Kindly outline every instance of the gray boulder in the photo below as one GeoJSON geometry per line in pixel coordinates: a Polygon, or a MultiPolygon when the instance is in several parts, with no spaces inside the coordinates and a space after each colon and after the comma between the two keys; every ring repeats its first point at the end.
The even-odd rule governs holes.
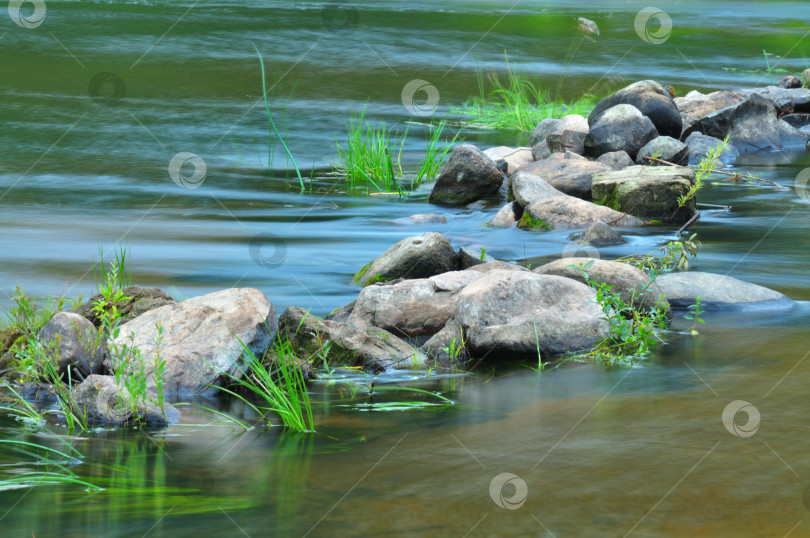
{"type": "Polygon", "coordinates": [[[89,423],[98,426],[124,426],[137,423],[142,425],[162,427],[176,423],[180,416],[179,411],[168,402],[164,402],[161,409],[156,393],[150,391],[146,395],[146,403],[141,399],[134,401],[130,393],[124,386],[117,386],[115,376],[97,375],[90,375],[79,385],[72,389],[72,396],[78,411],[85,414],[89,423]]]}
{"type": "Polygon", "coordinates": [[[327,358],[329,366],[359,366],[370,372],[379,372],[392,368],[411,368],[423,366],[426,360],[424,354],[387,331],[376,327],[358,327],[348,323],[340,323],[319,318],[298,307],[288,307],[279,317],[279,334],[288,340],[301,359],[307,362],[314,360],[328,348],[327,358]]]}
{"type": "Polygon", "coordinates": [[[592,36],[599,36],[600,32],[596,23],[589,19],[582,17],[577,17],[577,30],[581,33],[589,37],[592,36]]]}
{"type": "Polygon", "coordinates": [[[520,170],[509,178],[509,192],[523,209],[533,202],[564,195],[563,193],[553,187],[541,177],[525,170],[520,170]]]}
{"type": "Polygon", "coordinates": [[[659,136],[648,143],[640,149],[636,160],[636,164],[643,165],[656,165],[655,162],[647,160],[643,157],[656,157],[669,162],[680,165],[687,165],[689,160],[689,150],[687,144],[668,136],[659,136]]]}
{"type": "Polygon", "coordinates": [[[155,388],[154,365],[157,353],[165,362],[163,381],[165,394],[182,396],[213,391],[211,387],[228,380],[230,375],[238,377],[242,374],[246,356],[244,346],[257,357],[262,357],[276,335],[277,323],[275,308],[260,290],[248,288],[232,288],[193,298],[152,310],[121,326],[119,336],[109,343],[113,370],[124,368],[123,375],[131,375],[131,369],[142,366],[150,388],[155,388]],[[133,364],[123,368],[121,357],[116,355],[125,347],[140,349],[141,365],[133,364]],[[163,327],[163,335],[159,335],[159,326],[163,327]]]}
{"type": "Polygon", "coordinates": [[[545,140],[548,135],[553,132],[556,131],[562,122],[562,119],[550,118],[545,118],[538,123],[531,136],[529,142],[529,146],[534,146],[540,142],[545,140]]]}
{"type": "MultiPolygon", "coordinates": [[[[598,123],[602,115],[609,109],[621,104],[631,105],[637,109],[645,116],[651,120],[658,134],[675,138],[680,138],[682,127],[682,119],[668,88],[652,80],[644,80],[632,84],[607,97],[598,103],[589,116],[588,122],[592,127],[598,123]]],[[[633,152],[627,152],[634,158],[633,152]]]]}
{"type": "Polygon", "coordinates": [[[522,166],[534,160],[532,153],[532,149],[528,147],[518,147],[516,148],[504,146],[497,146],[499,147],[489,148],[483,152],[495,162],[504,161],[506,164],[506,173],[509,174],[513,173],[522,166]]]}
{"type": "Polygon", "coordinates": [[[768,150],[778,150],[793,147],[806,147],[808,136],[799,132],[794,128],[777,118],[777,110],[772,101],[754,92],[743,101],[708,115],[694,123],[683,135],[688,136],[694,132],[698,132],[720,139],[729,136],[731,142],[740,153],[768,150]]]}
{"type": "Polygon", "coordinates": [[[79,380],[91,374],[96,374],[104,372],[109,356],[106,344],[106,339],[101,336],[95,326],[87,319],[77,314],[69,312],[57,312],[41,329],[39,333],[39,342],[57,357],[57,367],[59,375],[67,377],[69,367],[72,380],[77,378],[75,371],[79,372],[81,376],[79,380]]]}
{"type": "Polygon", "coordinates": [[[759,308],[779,308],[792,306],[794,302],[779,292],[731,277],[723,275],[703,272],[691,271],[687,272],[667,273],[658,276],[656,283],[673,308],[687,308],[695,303],[700,295],[702,306],[706,311],[759,308]]]}
{"type": "Polygon", "coordinates": [[[762,88],[757,88],[750,90],[743,90],[747,93],[756,94],[773,101],[779,116],[786,114],[793,113],[810,112],[810,89],[801,88],[793,89],[780,88],[775,86],[769,86],[762,88]]]}
{"type": "MultiPolygon", "coordinates": [[[[687,144],[689,153],[689,165],[697,165],[713,149],[722,144],[722,140],[697,132],[693,132],[686,138],[685,143],[687,144]]],[[[739,152],[734,148],[733,144],[728,143],[719,157],[720,165],[733,164],[739,156],[739,152]]]]}
{"type": "Polygon", "coordinates": [[[450,243],[442,234],[435,232],[428,232],[422,235],[405,238],[396,243],[374,260],[362,268],[352,279],[354,283],[364,286],[372,284],[401,278],[410,279],[427,277],[454,270],[458,267],[458,256],[450,243]]]}
{"type": "Polygon", "coordinates": [[[534,201],[525,208],[523,215],[518,223],[520,229],[528,230],[584,229],[599,221],[612,226],[637,226],[646,223],[641,219],[615,210],[608,207],[569,196],[560,196],[552,198],[534,201]]]}
{"type": "Polygon", "coordinates": [[[536,161],[541,160],[548,158],[552,154],[545,139],[535,144],[532,148],[532,159],[536,161]]]}
{"type": "Polygon", "coordinates": [[[598,116],[598,120],[591,124],[591,128],[584,142],[585,154],[590,157],[598,157],[605,153],[619,151],[624,151],[634,160],[638,152],[646,143],[659,135],[652,121],[632,105],[624,104],[619,104],[607,110],[598,116]]]}
{"type": "Polygon", "coordinates": [[[505,177],[495,162],[475,146],[468,144],[456,145],[442,168],[428,200],[432,203],[455,205],[464,205],[484,198],[488,198],[496,195],[505,177]]]}
{"type": "Polygon", "coordinates": [[[790,89],[802,88],[803,86],[802,81],[797,77],[792,75],[788,75],[783,78],[777,83],[777,87],[781,88],[790,89]]]}
{"type": "MultiPolygon", "coordinates": [[[[746,95],[743,91],[717,91],[706,95],[703,95],[697,92],[692,92],[684,97],[678,97],[674,99],[682,118],[684,134],[697,121],[724,108],[740,103],[745,99],[746,95]]],[[[678,138],[683,139],[680,135],[678,138]]]]}
{"type": "Polygon", "coordinates": [[[591,200],[591,178],[593,174],[612,170],[608,165],[593,161],[574,159],[547,159],[542,161],[535,161],[523,167],[520,172],[524,174],[531,174],[537,176],[556,189],[564,194],[587,200],[591,200]]]}
{"type": "Polygon", "coordinates": [[[518,203],[513,201],[508,203],[498,211],[494,217],[488,222],[489,226],[501,228],[510,228],[516,226],[518,221],[522,215],[523,211],[522,207],[518,203]]]}
{"type": "Polygon", "coordinates": [[[597,247],[615,245],[626,243],[626,241],[620,233],[601,221],[597,221],[590,225],[582,237],[581,242],[597,247]]]}
{"type": "MultiPolygon", "coordinates": [[[[129,286],[122,289],[122,294],[129,298],[115,304],[120,316],[120,322],[125,323],[134,319],[146,312],[159,307],[176,303],[175,299],[158,288],[145,288],[138,286],[129,286]]],[[[98,312],[94,310],[94,304],[104,298],[100,293],[92,296],[85,302],[69,311],[80,315],[91,321],[97,327],[101,325],[98,312]]]]}
{"type": "Polygon", "coordinates": [[[551,153],[569,151],[581,155],[584,151],[584,141],[589,131],[589,125],[587,119],[580,115],[574,114],[564,116],[561,122],[554,131],[548,134],[545,140],[551,153]]]}
{"type": "Polygon", "coordinates": [[[496,271],[487,273],[458,293],[458,304],[445,329],[424,344],[423,349],[432,352],[437,350],[451,338],[464,338],[467,349],[473,358],[500,361],[507,359],[538,359],[538,351],[543,358],[590,348],[600,339],[608,335],[608,326],[600,307],[596,302],[594,290],[583,284],[567,278],[516,271],[496,271]]]}
{"type": "Polygon", "coordinates": [[[595,161],[606,165],[615,170],[620,170],[633,165],[633,161],[625,151],[615,151],[602,154],[595,161]]]}
{"type": "Polygon", "coordinates": [[[535,274],[554,275],[573,279],[583,283],[588,283],[580,268],[590,265],[585,271],[590,279],[595,282],[607,284],[614,287],[614,291],[619,293],[623,301],[628,304],[632,303],[636,309],[652,310],[660,307],[671,314],[667,301],[658,285],[643,271],[632,265],[624,263],[584,257],[558,259],[533,270],[535,274]]]}
{"type": "Polygon", "coordinates": [[[633,166],[620,171],[613,171],[593,175],[593,198],[616,210],[647,219],[677,222],[685,222],[695,213],[695,199],[694,195],[682,208],[678,209],[678,198],[686,194],[695,180],[695,172],[689,167],[669,167],[633,166]]]}

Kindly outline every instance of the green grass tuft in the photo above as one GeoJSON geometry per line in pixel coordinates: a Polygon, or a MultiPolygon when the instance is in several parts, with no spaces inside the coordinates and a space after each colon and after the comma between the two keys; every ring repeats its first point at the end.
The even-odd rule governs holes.
{"type": "Polygon", "coordinates": [[[518,222],[517,227],[526,230],[553,230],[552,226],[544,220],[540,219],[533,218],[528,212],[529,211],[524,211],[523,215],[518,222]]]}

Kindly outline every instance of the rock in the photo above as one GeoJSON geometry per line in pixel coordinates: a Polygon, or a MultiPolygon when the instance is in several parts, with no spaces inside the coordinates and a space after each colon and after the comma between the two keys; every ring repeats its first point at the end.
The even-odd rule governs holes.
{"type": "Polygon", "coordinates": [[[582,17],[577,17],[577,28],[578,32],[582,33],[587,36],[599,36],[600,34],[598,27],[595,22],[586,18],[582,17]]]}
{"type": "Polygon", "coordinates": [[[533,202],[559,196],[564,196],[564,194],[553,187],[540,177],[524,170],[520,170],[509,178],[509,192],[523,209],[533,202]]]}
{"type": "MultiPolygon", "coordinates": [[[[696,165],[712,150],[722,144],[722,140],[697,132],[693,132],[686,138],[685,143],[687,144],[689,153],[689,165],[696,165]]],[[[719,157],[721,164],[733,164],[739,155],[733,144],[728,143],[719,157]]]]}
{"type": "Polygon", "coordinates": [[[532,157],[534,161],[542,160],[547,158],[552,154],[545,139],[535,144],[532,148],[532,157]]]}
{"type": "Polygon", "coordinates": [[[625,151],[615,151],[602,154],[595,160],[610,167],[614,170],[620,170],[633,165],[633,161],[625,151]]]}
{"type": "Polygon", "coordinates": [[[759,95],[774,102],[778,115],[780,116],[785,114],[794,113],[810,112],[810,89],[801,88],[795,89],[791,89],[779,88],[775,86],[769,86],[762,88],[757,88],[750,90],[745,90],[747,93],[759,95]]]}
{"type": "Polygon", "coordinates": [[[476,147],[469,144],[460,144],[455,147],[442,167],[428,200],[431,203],[437,203],[455,205],[464,205],[478,200],[496,195],[504,179],[503,174],[493,160],[476,147]]]}
{"type": "Polygon", "coordinates": [[[743,101],[708,115],[694,123],[684,134],[689,137],[694,131],[723,140],[727,135],[736,149],[742,153],[754,151],[776,150],[797,146],[805,147],[808,138],[777,118],[776,109],[772,101],[763,97],[757,93],[752,93],[743,101]]]}
{"type": "MultiPolygon", "coordinates": [[[[116,303],[117,309],[121,315],[120,322],[124,323],[131,321],[144,313],[156,308],[176,303],[175,299],[158,288],[143,288],[139,286],[129,286],[122,289],[123,294],[130,299],[116,303]]],[[[86,302],[68,311],[77,314],[89,320],[97,327],[101,325],[101,321],[98,317],[98,313],[93,308],[96,302],[104,298],[101,293],[92,296],[86,302]]]]}
{"type": "Polygon", "coordinates": [[[459,265],[458,270],[464,270],[477,265],[480,265],[486,262],[496,261],[495,258],[484,253],[483,260],[481,257],[481,252],[468,247],[460,247],[458,253],[459,265]]]}
{"type": "Polygon", "coordinates": [[[684,143],[668,136],[659,136],[648,143],[640,149],[636,160],[636,164],[643,165],[656,165],[656,163],[643,158],[646,157],[656,157],[669,162],[680,165],[687,165],[689,160],[689,151],[688,146],[684,143]]]}
{"type": "MultiPolygon", "coordinates": [[[[644,80],[632,84],[607,97],[598,103],[589,116],[588,123],[592,127],[598,123],[602,115],[609,109],[622,104],[631,105],[637,109],[645,116],[650,119],[658,134],[679,139],[682,131],[682,120],[677,107],[668,89],[662,85],[652,80],[644,80]]],[[[631,157],[635,157],[633,152],[628,151],[631,157]]]]}
{"type": "MultiPolygon", "coordinates": [[[[105,362],[109,360],[109,353],[107,349],[106,340],[89,320],[77,314],[70,312],[57,312],[41,329],[39,333],[39,341],[45,348],[53,351],[58,359],[57,368],[60,375],[67,376],[68,367],[78,370],[83,378],[91,374],[97,374],[106,371],[105,362]]],[[[71,379],[78,379],[75,373],[71,370],[71,379]]]]}
{"type": "MultiPolygon", "coordinates": [[[[718,91],[706,95],[689,93],[686,97],[678,97],[674,99],[682,118],[684,133],[697,121],[724,108],[740,103],[745,99],[746,93],[739,91],[718,91]]],[[[677,138],[683,139],[683,136],[677,138]]]]}
{"type": "Polygon", "coordinates": [[[86,414],[88,422],[95,425],[108,426],[122,426],[137,423],[152,426],[165,426],[175,423],[180,417],[179,411],[168,402],[164,402],[162,408],[157,405],[158,399],[154,392],[148,392],[146,396],[146,405],[141,399],[132,406],[133,400],[131,394],[124,386],[119,387],[114,376],[100,375],[90,375],[79,385],[72,390],[72,396],[77,407],[86,414]]]}
{"type": "Polygon", "coordinates": [[[457,255],[451,244],[442,234],[435,232],[428,232],[422,235],[405,238],[396,243],[374,260],[362,268],[352,279],[354,283],[365,286],[379,282],[392,280],[398,278],[410,279],[427,277],[454,270],[458,267],[458,260],[457,255]]]}
{"type": "Polygon", "coordinates": [[[521,169],[521,174],[531,174],[537,176],[560,192],[586,200],[591,200],[591,178],[593,174],[612,170],[609,166],[595,161],[568,159],[548,159],[532,162],[521,169]]]}
{"type": "Polygon", "coordinates": [[[337,308],[324,318],[325,320],[338,322],[341,323],[345,323],[348,319],[355,306],[355,301],[352,302],[346,305],[337,308]]]}
{"type": "Polygon", "coordinates": [[[801,129],[807,127],[810,123],[810,114],[806,113],[799,114],[789,114],[782,117],[782,120],[797,129],[801,129]]]}
{"type": "Polygon", "coordinates": [[[626,242],[623,236],[605,223],[601,221],[596,221],[587,229],[582,238],[582,241],[595,247],[622,244],[626,242]]]}
{"type": "Polygon", "coordinates": [[[517,271],[494,271],[487,273],[464,288],[458,295],[458,303],[445,331],[425,343],[423,350],[434,351],[449,337],[463,338],[472,357],[492,361],[502,361],[506,359],[538,359],[538,351],[543,358],[590,348],[600,339],[608,335],[608,326],[600,307],[596,302],[594,290],[572,279],[517,271]]]}
{"type": "Polygon", "coordinates": [[[764,287],[723,275],[703,272],[691,271],[687,272],[667,273],[659,275],[656,281],[662,293],[666,296],[673,308],[687,308],[697,302],[697,296],[701,296],[701,304],[704,310],[727,310],[736,309],[788,307],[794,304],[792,300],[780,293],[764,287]]]}
{"type": "Polygon", "coordinates": [[[810,68],[807,69],[806,69],[802,72],[802,76],[803,86],[806,88],[810,88],[810,68]]]}
{"type": "Polygon", "coordinates": [[[208,385],[217,385],[229,379],[229,375],[240,376],[244,366],[245,347],[257,357],[262,357],[276,335],[277,325],[275,308],[261,291],[249,288],[232,288],[189,299],[152,310],[121,326],[119,337],[110,342],[113,368],[120,366],[115,349],[125,346],[140,348],[149,387],[156,387],[153,373],[155,355],[159,348],[160,356],[165,360],[164,383],[164,394],[181,396],[214,391],[208,385]],[[162,342],[159,338],[158,323],[163,327],[162,342]]]}
{"type": "Polygon", "coordinates": [[[508,203],[498,211],[494,217],[488,222],[488,226],[503,228],[510,228],[516,226],[517,222],[522,215],[523,211],[522,207],[518,203],[513,201],[508,203]]]}
{"type": "MultiPolygon", "coordinates": [[[[564,159],[569,160],[573,159],[574,160],[580,160],[587,161],[589,160],[585,157],[579,154],[566,150],[564,154],[562,154],[564,159]]],[[[557,155],[561,155],[559,154],[554,154],[557,155]]]]}
{"type": "Polygon", "coordinates": [[[777,87],[782,88],[791,89],[802,88],[803,86],[802,81],[798,77],[791,75],[786,76],[777,83],[777,87]]]}
{"type": "Polygon", "coordinates": [[[495,270],[507,270],[528,272],[529,270],[522,266],[515,264],[505,262],[498,260],[493,261],[489,261],[482,264],[473,266],[468,270],[483,273],[495,270]]]}
{"type": "Polygon", "coordinates": [[[532,153],[532,149],[528,147],[519,147],[515,148],[504,146],[497,146],[499,147],[489,148],[483,152],[495,162],[502,160],[506,162],[507,166],[505,173],[509,174],[513,173],[520,167],[534,160],[532,153]]]}
{"type": "Polygon", "coordinates": [[[424,354],[387,331],[376,327],[358,327],[348,323],[340,323],[319,318],[298,307],[288,307],[278,319],[279,333],[282,338],[287,338],[299,357],[305,359],[316,357],[328,348],[327,358],[329,366],[360,366],[366,371],[377,373],[392,368],[410,368],[423,366],[426,360],[424,354]]]}
{"type": "Polygon", "coordinates": [[[632,303],[636,309],[652,310],[657,307],[661,307],[666,311],[671,314],[669,306],[660,289],[655,282],[651,282],[651,277],[641,270],[632,265],[619,262],[583,257],[565,258],[553,261],[535,269],[534,273],[544,275],[552,275],[574,279],[583,283],[587,283],[585,277],[578,268],[591,264],[585,271],[593,282],[602,283],[614,286],[614,291],[619,293],[623,301],[628,304],[632,303]]]}
{"type": "Polygon", "coordinates": [[[658,136],[658,132],[650,119],[642,115],[640,111],[631,105],[621,104],[607,110],[598,116],[598,121],[591,124],[591,128],[584,142],[585,155],[592,157],[598,157],[605,153],[617,151],[624,151],[634,160],[638,152],[646,143],[658,136]]]}
{"type": "Polygon", "coordinates": [[[686,194],[695,180],[695,172],[689,167],[669,167],[633,166],[620,171],[613,171],[593,175],[593,198],[616,210],[647,219],[661,220],[667,222],[685,222],[695,213],[695,197],[691,198],[684,206],[678,209],[678,198],[686,194]]]}
{"type": "Polygon", "coordinates": [[[614,210],[610,208],[569,196],[560,196],[533,202],[524,209],[524,213],[518,224],[519,228],[529,230],[571,229],[586,228],[598,221],[617,226],[633,226],[645,224],[643,220],[614,210]]]}
{"type": "Polygon", "coordinates": [[[550,118],[545,118],[538,123],[531,136],[528,144],[533,147],[540,142],[545,140],[548,135],[556,130],[562,122],[562,119],[550,118]]]}
{"type": "Polygon", "coordinates": [[[347,324],[360,328],[372,326],[380,328],[402,337],[409,337],[434,334],[440,330],[455,310],[456,296],[465,286],[481,277],[489,268],[484,264],[479,266],[481,270],[454,271],[426,278],[402,281],[391,285],[366,287],[360,293],[347,324]]]}
{"type": "Polygon", "coordinates": [[[584,141],[589,131],[589,127],[587,119],[580,115],[574,114],[570,114],[565,116],[555,130],[548,134],[545,140],[548,147],[551,152],[564,152],[569,151],[581,155],[584,151],[584,141]]]}
{"type": "Polygon", "coordinates": [[[435,224],[443,224],[447,222],[447,217],[433,213],[429,214],[419,214],[401,218],[395,219],[392,221],[396,224],[403,225],[412,225],[435,224]]]}

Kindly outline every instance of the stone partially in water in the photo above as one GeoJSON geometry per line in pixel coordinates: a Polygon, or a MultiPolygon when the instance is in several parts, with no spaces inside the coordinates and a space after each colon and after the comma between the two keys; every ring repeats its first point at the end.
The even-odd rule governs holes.
{"type": "Polygon", "coordinates": [[[398,278],[412,279],[427,277],[457,269],[458,265],[458,256],[450,243],[441,233],[429,232],[424,234],[403,239],[396,243],[374,260],[361,269],[353,278],[354,283],[365,286],[379,282],[389,281],[398,278]]]}
{"type": "Polygon", "coordinates": [[[101,337],[95,326],[87,319],[77,314],[70,312],[57,312],[41,329],[39,333],[39,342],[56,356],[58,373],[64,377],[67,373],[68,368],[78,370],[83,377],[93,374],[98,374],[105,371],[105,363],[109,358],[105,337],[101,337]]]}
{"type": "Polygon", "coordinates": [[[687,308],[696,303],[699,295],[702,307],[706,310],[723,310],[757,308],[782,308],[792,306],[794,302],[782,294],[768,288],[723,275],[703,272],[689,271],[690,272],[667,273],[660,275],[656,281],[659,287],[674,308],[687,308]]]}
{"type": "Polygon", "coordinates": [[[504,175],[493,160],[476,147],[469,144],[462,144],[454,147],[450,155],[442,167],[428,200],[431,203],[454,205],[465,205],[478,200],[496,196],[504,180],[504,175]]]}
{"type": "Polygon", "coordinates": [[[598,157],[605,153],[619,151],[624,151],[634,160],[638,152],[645,144],[659,135],[652,121],[633,106],[628,104],[619,104],[605,111],[597,116],[597,120],[591,123],[591,128],[584,141],[585,155],[592,157],[598,157]]]}
{"type": "MultiPolygon", "coordinates": [[[[648,80],[643,80],[630,85],[605,98],[596,105],[589,116],[588,121],[592,128],[598,123],[607,110],[618,105],[630,105],[639,110],[641,114],[650,119],[657,133],[663,136],[669,136],[675,138],[680,138],[682,130],[682,119],[677,107],[668,89],[656,81],[648,80]]],[[[634,152],[628,151],[631,157],[635,157],[634,152]]]]}
{"type": "Polygon", "coordinates": [[[89,423],[94,425],[109,426],[122,426],[138,423],[150,426],[165,426],[175,423],[180,417],[179,411],[168,402],[163,402],[163,408],[158,406],[159,400],[153,391],[147,392],[144,405],[143,399],[138,398],[133,406],[133,397],[125,387],[117,385],[115,376],[97,375],[90,375],[79,385],[72,390],[72,397],[76,405],[86,416],[89,423]]]}
{"type": "MultiPolygon", "coordinates": [[[[563,158],[565,159],[549,159],[533,162],[521,168],[520,173],[531,174],[540,178],[561,193],[587,200],[591,200],[591,179],[593,174],[612,170],[608,165],[593,161],[563,158]]],[[[512,180],[513,186],[516,180],[512,180]]]]}

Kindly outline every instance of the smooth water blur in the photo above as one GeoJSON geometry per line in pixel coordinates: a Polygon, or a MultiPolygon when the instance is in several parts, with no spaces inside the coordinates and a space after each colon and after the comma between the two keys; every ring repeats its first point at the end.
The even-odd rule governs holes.
{"type": "MultiPolygon", "coordinates": [[[[761,85],[809,67],[803,2],[685,2],[665,6],[674,30],[664,44],[645,43],[633,28],[639,2],[362,2],[342,8],[315,2],[48,2],[43,24],[26,30],[7,19],[0,28],[3,75],[0,79],[0,309],[6,311],[17,283],[34,295],[93,293],[92,260],[126,238],[135,282],[162,287],[181,299],[236,285],[260,288],[280,310],[292,304],[322,315],[356,297],[350,275],[397,240],[430,230],[445,233],[456,246],[485,247],[495,258],[541,263],[560,256],[569,241],[567,233],[532,233],[483,227],[499,206],[459,210],[426,205],[427,186],[407,199],[347,195],[343,186],[320,173],[311,193],[299,194],[297,179],[277,142],[268,157],[268,129],[254,44],[265,58],[275,118],[304,174],[328,168],[347,119],[365,109],[367,117],[409,132],[406,159],[417,162],[430,119],[459,119],[448,110],[478,92],[476,69],[505,73],[504,51],[512,67],[538,78],[552,95],[571,100],[587,92],[603,95],[638,79],[653,78],[685,92],[761,85]],[[441,96],[434,118],[410,115],[402,100],[402,88],[414,78],[431,82],[441,96]],[[206,179],[189,190],[173,183],[168,164],[180,152],[194,153],[206,162],[206,179]],[[400,226],[393,219],[430,211],[447,216],[447,224],[400,226]],[[602,33],[593,41],[575,32],[577,15],[596,20],[602,33]]],[[[698,337],[672,334],[658,355],[630,370],[571,364],[542,374],[527,370],[419,381],[419,386],[438,389],[459,402],[451,411],[368,412],[342,404],[367,401],[367,379],[336,386],[315,385],[319,433],[309,436],[254,431],[240,433],[185,408],[181,423],[152,436],[101,431],[75,438],[54,427],[48,435],[3,419],[1,436],[57,444],[62,437],[86,455],[73,471],[106,490],[90,495],[73,486],[49,486],[0,493],[0,522],[10,535],[65,536],[307,535],[588,535],[808,535],[806,487],[810,486],[810,462],[802,441],[806,434],[807,302],[788,312],[706,315],[698,337]],[[734,437],[720,422],[724,407],[733,400],[748,400],[761,411],[761,428],[750,438],[734,437]],[[515,510],[498,507],[490,495],[490,482],[501,472],[512,472],[527,484],[526,504],[515,510]]],[[[807,154],[752,156],[738,166],[786,186],[785,190],[731,184],[720,180],[701,191],[700,202],[734,206],[731,211],[705,210],[696,231],[704,245],[694,269],[721,272],[774,288],[800,301],[810,300],[806,231],[810,207],[791,187],[798,172],[810,165],[807,154]]],[[[628,230],[628,244],[599,251],[603,258],[650,251],[673,238],[671,227],[628,230]]],[[[465,139],[482,146],[526,143],[526,135],[466,128],[465,139]]],[[[14,473],[31,466],[4,455],[0,463],[14,473]]],[[[517,491],[514,481],[503,487],[505,505],[517,491]]]]}

